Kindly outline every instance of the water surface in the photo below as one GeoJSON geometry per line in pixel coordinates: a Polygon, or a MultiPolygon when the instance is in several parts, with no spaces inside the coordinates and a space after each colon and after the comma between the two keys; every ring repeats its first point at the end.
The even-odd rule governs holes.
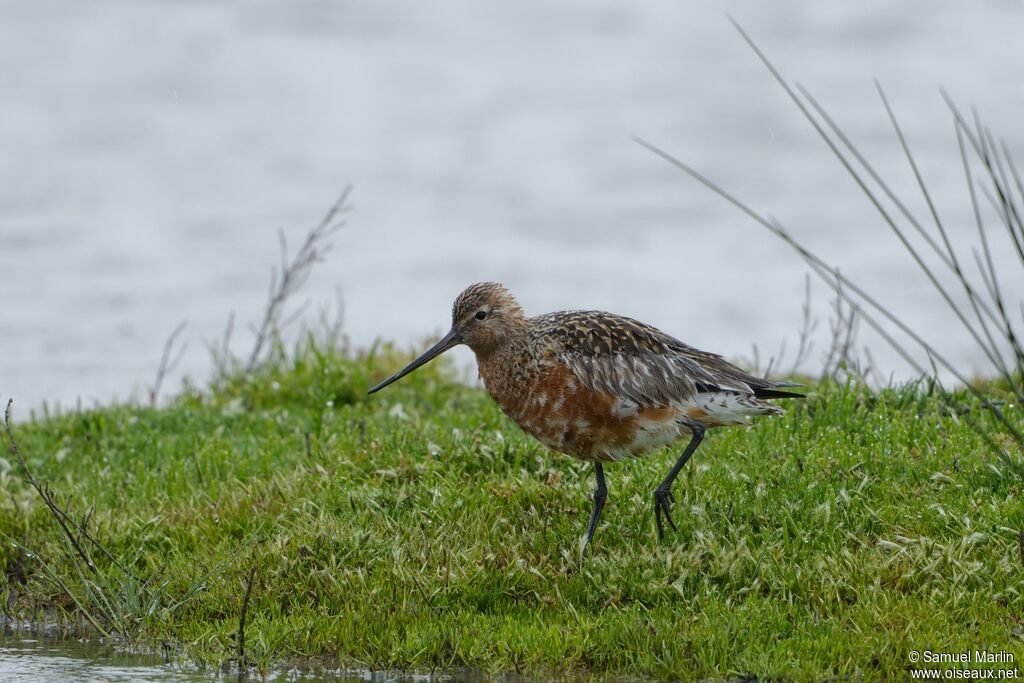
{"type": "MultiPolygon", "coordinates": [[[[787,74],[810,87],[918,211],[926,212],[871,83],[876,76],[885,84],[955,237],[972,234],[973,226],[950,118],[937,91],[942,84],[964,105],[973,105],[1022,157],[1024,47],[1018,41],[1024,6],[1007,0],[826,3],[731,1],[723,3],[659,1],[626,5],[612,0],[404,3],[375,0],[187,3],[165,0],[54,0],[43,3],[0,0],[0,269],[3,285],[0,325],[0,396],[14,396],[22,408],[56,401],[66,405],[138,396],[152,376],[166,335],[184,319],[189,350],[168,389],[186,373],[202,381],[211,366],[203,343],[220,337],[230,311],[238,313],[237,351],[249,348],[248,322],[258,318],[281,227],[296,241],[347,181],[355,184],[351,224],[306,290],[315,307],[330,306],[341,288],[347,331],[357,345],[381,336],[411,345],[446,327],[451,300],[468,282],[504,280],[529,312],[596,307],[642,318],[697,346],[735,357],[749,356],[753,342],[768,356],[799,327],[805,267],[786,247],[707,191],[630,141],[635,133],[673,151],[763,211],[776,215],[970,371],[983,368],[976,352],[869,205],[732,29],[723,12],[737,17],[787,74]]],[[[877,339],[865,337],[882,369],[902,371],[897,358],[877,339]]],[[[827,292],[818,287],[819,358],[825,343],[827,292]]],[[[1006,272],[1005,291],[1024,291],[1020,266],[1006,272]]]]}
{"type": "MultiPolygon", "coordinates": [[[[385,673],[328,671],[303,671],[279,667],[263,677],[254,674],[241,678],[236,671],[231,674],[197,670],[193,666],[167,663],[160,655],[126,652],[123,647],[93,639],[76,639],[63,636],[56,632],[35,633],[13,630],[0,630],[0,681],[32,681],[40,683],[64,683],[68,681],[83,683],[104,683],[127,682],[149,683],[215,681],[293,681],[307,683],[348,683],[425,680],[424,676],[385,673]]],[[[445,674],[434,679],[444,681],[479,680],[478,676],[463,677],[445,674]]]]}
{"type": "Polygon", "coordinates": [[[83,683],[133,681],[143,683],[201,681],[209,681],[213,676],[186,672],[164,664],[159,656],[126,653],[109,644],[51,636],[11,633],[0,633],[0,681],[37,681],[41,683],[75,681],[83,683]]]}

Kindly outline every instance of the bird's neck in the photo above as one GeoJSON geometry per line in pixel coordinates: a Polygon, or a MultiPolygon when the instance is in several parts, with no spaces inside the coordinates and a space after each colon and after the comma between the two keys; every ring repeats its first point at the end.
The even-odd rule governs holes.
{"type": "Polygon", "coordinates": [[[510,417],[517,411],[519,401],[528,394],[536,375],[536,364],[531,353],[525,328],[520,332],[514,331],[500,342],[483,349],[474,349],[480,375],[488,392],[510,417]]]}
{"type": "Polygon", "coordinates": [[[481,368],[485,365],[489,367],[506,363],[525,351],[528,347],[526,343],[526,333],[520,334],[514,329],[496,339],[491,343],[471,347],[481,368]]]}

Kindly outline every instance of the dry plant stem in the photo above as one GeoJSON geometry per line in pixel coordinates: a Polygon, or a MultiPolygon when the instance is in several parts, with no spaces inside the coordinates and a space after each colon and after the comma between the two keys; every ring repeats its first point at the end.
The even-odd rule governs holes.
{"type": "Polygon", "coordinates": [[[235,319],[235,314],[232,310],[228,315],[228,319],[219,345],[213,342],[208,342],[207,347],[212,358],[215,368],[216,376],[221,377],[225,376],[229,370],[230,354],[230,344],[234,329],[235,319]]]}
{"type": "Polygon", "coordinates": [[[238,660],[240,672],[245,672],[248,667],[245,649],[245,632],[248,607],[253,587],[257,567],[254,565],[251,570],[248,577],[241,605],[238,632],[238,660]]]}
{"type": "MultiPolygon", "coordinates": [[[[964,174],[971,197],[971,203],[974,210],[974,216],[978,229],[978,237],[981,241],[982,252],[985,256],[985,266],[978,268],[984,278],[986,274],[991,275],[991,281],[985,280],[989,287],[989,294],[995,302],[1001,316],[1006,320],[1006,312],[1002,306],[1002,296],[996,276],[995,266],[992,262],[992,251],[988,245],[988,238],[978,205],[978,197],[975,193],[973,178],[971,174],[971,166],[964,147],[964,128],[962,123],[953,119],[953,128],[956,132],[956,143],[964,165],[964,174]]],[[[1011,214],[1004,205],[1004,216],[1009,223],[1011,214]]],[[[1014,243],[1020,252],[1020,244],[1015,239],[1014,243]]],[[[979,181],[979,185],[984,190],[984,185],[979,181]]],[[[1014,238],[1014,230],[1009,232],[1014,238]]]]}
{"type": "MultiPolygon", "coordinates": [[[[36,555],[35,556],[38,562],[49,579],[62,590],[64,594],[69,596],[81,612],[95,629],[105,637],[109,637],[110,633],[100,625],[99,621],[95,618],[74,592],[72,592],[66,584],[48,564],[36,555]]],[[[35,555],[32,551],[17,541],[11,540],[12,544],[22,552],[29,555],[35,555]]]]}
{"type": "Polygon", "coordinates": [[[53,493],[48,484],[39,480],[32,471],[13,433],[10,421],[13,403],[12,398],[7,404],[4,416],[4,427],[14,455],[26,473],[26,477],[33,489],[35,489],[58,524],[77,555],[83,560],[90,571],[95,573],[97,569],[82,541],[86,541],[98,550],[113,564],[127,576],[138,580],[134,573],[130,572],[102,543],[91,534],[88,527],[92,516],[92,509],[88,510],[80,520],[75,520],[70,513],[71,500],[69,496],[63,509],[59,506],[53,493]]]}
{"type": "Polygon", "coordinates": [[[752,344],[753,352],[754,365],[752,369],[755,375],[766,377],[770,377],[776,364],[781,366],[786,356],[786,345],[787,341],[785,337],[781,341],[777,355],[770,357],[762,374],[760,369],[759,358],[759,351],[756,344],[752,344]]]}
{"type": "Polygon", "coordinates": [[[429,596],[427,594],[420,582],[415,575],[411,575],[414,584],[424,601],[424,602],[433,614],[437,617],[441,616],[437,608],[433,603],[433,599],[429,596]]]}
{"type": "Polygon", "coordinates": [[[848,313],[843,305],[846,301],[841,292],[837,292],[834,302],[834,317],[829,319],[829,326],[831,342],[823,364],[823,375],[827,377],[837,377],[842,368],[849,369],[856,365],[852,350],[855,343],[858,319],[856,306],[850,306],[848,313]]]}
{"type": "MultiPolygon", "coordinates": [[[[1014,330],[1011,322],[1006,312],[1001,290],[995,274],[992,270],[990,289],[992,298],[994,299],[1004,327],[1003,333],[1011,342],[1015,356],[1016,370],[1019,375],[1024,375],[1024,348],[1021,344],[1014,330]]],[[[987,189],[982,187],[983,193],[989,201],[995,204],[995,200],[987,189]]],[[[987,244],[985,244],[986,250],[986,260],[990,261],[991,257],[987,250],[987,244]]],[[[1018,399],[1024,401],[1024,396],[1018,395],[1018,399]]],[[[1010,231],[1012,235],[1012,226],[1006,224],[1010,231]]],[[[1024,307],[1024,300],[1019,303],[1024,307]]],[[[988,268],[991,272],[991,264],[988,268]]]]}
{"type": "MultiPolygon", "coordinates": [[[[1018,400],[1024,400],[1024,393],[1009,372],[996,345],[986,344],[918,253],[849,161],[785,80],[764,54],[736,21],[731,19],[737,30],[862,190],[954,313],[1017,395],[1018,400]]],[[[980,321],[979,307],[991,320],[996,321],[996,317],[970,284],[960,267],[946,233],[900,128],[882,90],[878,90],[905,153],[932,212],[938,230],[947,248],[947,254],[943,252],[882,179],[878,175],[824,110],[805,89],[798,85],[798,89],[873,179],[885,192],[962,283],[980,321]]],[[[1011,334],[1007,339],[1018,357],[1021,350],[1011,334]]],[[[986,165],[994,183],[998,186],[998,177],[988,161],[986,165]]],[[[980,154],[985,162],[989,156],[983,150],[980,154]]],[[[1007,194],[997,187],[999,195],[1004,198],[1007,194]]],[[[982,328],[988,333],[982,319],[982,328]]]]}
{"type": "MultiPolygon", "coordinates": [[[[993,183],[996,192],[1000,197],[1006,208],[1003,214],[1005,227],[1022,266],[1024,266],[1024,225],[1021,221],[1021,214],[1012,199],[1014,185],[1010,185],[1003,172],[999,174],[998,179],[993,170],[991,155],[998,157],[995,146],[986,143],[982,125],[977,120],[977,115],[975,111],[976,133],[972,132],[965,119],[955,104],[943,89],[941,93],[954,118],[959,139],[961,133],[970,143],[993,183]]],[[[1004,310],[1000,309],[1000,315],[1004,324],[1007,328],[1007,335],[1012,343],[1018,366],[1018,373],[1024,374],[1024,349],[1013,332],[1013,328],[1004,310]]],[[[980,233],[985,232],[977,201],[966,155],[962,153],[977,226],[980,233]]],[[[1006,164],[1010,169],[1016,184],[1017,193],[1024,203],[1024,187],[1005,142],[1001,146],[1006,164]]],[[[989,265],[989,270],[994,281],[995,276],[994,269],[989,265]]],[[[988,194],[986,189],[979,180],[979,187],[988,194]]],[[[995,302],[1001,304],[1001,296],[995,302]]],[[[998,296],[998,291],[993,297],[998,296]]]]}
{"type": "MultiPolygon", "coordinates": [[[[954,252],[915,162],[900,128],[880,86],[875,83],[895,130],[898,138],[936,222],[937,227],[947,248],[946,254],[859,152],[834,121],[806,89],[798,84],[796,87],[838,138],[918,232],[964,285],[968,298],[976,310],[980,305],[993,321],[996,317],[978,296],[965,277],[954,252]]],[[[985,343],[935,275],[879,200],[843,153],[822,127],[788,84],[742,29],[736,24],[738,30],[833,153],[867,197],[931,283],[989,359],[1001,371],[1003,366],[997,350],[985,343]]]]}
{"type": "Polygon", "coordinates": [[[285,303],[307,280],[312,268],[332,247],[324,242],[345,225],[345,221],[340,215],[349,209],[347,203],[351,190],[350,184],[344,190],[322,219],[307,235],[295,256],[289,260],[286,240],[283,233],[280,234],[281,260],[279,268],[272,273],[267,302],[260,325],[254,328],[255,341],[244,371],[249,375],[255,367],[263,350],[276,330],[280,329],[280,319],[285,303]]]}
{"type": "MultiPolygon", "coordinates": [[[[1012,199],[1012,189],[996,144],[990,129],[986,127],[982,127],[979,120],[977,124],[979,135],[982,136],[986,143],[987,155],[983,161],[993,162],[999,176],[992,172],[992,162],[986,165],[992,181],[993,189],[999,196],[999,206],[1004,212],[1004,224],[1011,229],[1011,236],[1016,237],[1012,230],[1014,225],[1020,226],[1020,215],[1012,199]]],[[[1006,156],[1007,165],[1012,164],[1012,157],[1006,156]]],[[[1020,241],[1015,238],[1015,243],[1020,250],[1020,241]]],[[[1005,150],[1005,140],[1001,146],[1005,150]]],[[[979,116],[975,110],[975,119],[979,116]]],[[[1019,250],[1018,255],[1024,257],[1019,250]]]]}
{"type": "Polygon", "coordinates": [[[335,291],[335,305],[333,319],[328,315],[326,309],[321,311],[320,316],[322,329],[324,329],[328,339],[338,341],[341,337],[345,313],[345,306],[341,288],[336,286],[335,291]]]}
{"type": "MultiPolygon", "coordinates": [[[[872,308],[925,350],[927,354],[968,388],[1001,423],[1018,444],[1024,445],[1024,436],[1005,416],[998,406],[994,404],[953,365],[917,333],[865,291],[799,243],[776,220],[765,218],[702,174],[666,152],[641,138],[633,137],[636,142],[683,171],[715,192],[790,245],[808,264],[814,272],[839,294],[845,288],[853,292],[872,308]]],[[[927,374],[926,369],[873,316],[862,308],[858,307],[860,317],[889,343],[891,347],[921,375],[927,374]]],[[[1005,462],[1009,456],[1000,448],[1000,456],[1005,462]]],[[[845,297],[850,304],[856,306],[856,302],[846,293],[845,297]]]]}
{"type": "Polygon", "coordinates": [[[163,382],[167,375],[175,369],[180,362],[187,348],[187,344],[182,345],[178,353],[172,360],[171,356],[177,337],[183,332],[187,325],[187,321],[182,321],[172,332],[166,340],[163,349],[161,359],[154,382],[149,391],[149,407],[156,407],[163,382]]]}
{"type": "Polygon", "coordinates": [[[789,372],[790,375],[796,375],[803,363],[810,354],[814,346],[811,337],[818,327],[818,320],[812,315],[811,290],[811,280],[809,274],[805,274],[805,295],[802,307],[802,322],[798,339],[798,346],[794,360],[789,372]]]}
{"type": "MultiPolygon", "coordinates": [[[[1018,444],[1024,445],[1024,436],[986,396],[966,379],[961,372],[943,357],[919,335],[868,294],[797,242],[777,221],[764,218],[695,170],[647,142],[634,138],[638,142],[707,186],[783,239],[803,257],[815,272],[840,294],[839,287],[846,287],[845,297],[853,305],[857,305],[849,293],[851,291],[903,333],[924,349],[932,361],[936,362],[964,384],[1000,422],[1018,444]]],[[[927,267],[857,172],[789,85],[739,25],[733,20],[736,28],[847,170],[876,207],[922,268],[967,327],[972,328],[944,290],[935,281],[934,276],[927,267]]],[[[925,371],[904,346],[898,342],[867,311],[861,311],[862,318],[874,329],[881,334],[908,363],[923,375],[925,371]]],[[[970,329],[988,356],[993,351],[970,329]]],[[[1000,458],[1009,463],[1013,462],[1003,449],[997,449],[1000,458]]],[[[994,363],[1001,371],[1006,368],[996,352],[994,363]]],[[[1009,383],[1016,393],[1021,390],[1009,376],[1009,383]]],[[[991,172],[994,182],[998,180],[996,173],[991,172]]],[[[985,153],[979,153],[984,162],[985,153]]],[[[975,295],[972,300],[982,301],[975,295]]],[[[935,245],[934,241],[929,239],[930,244],[935,245]]]]}
{"type": "MultiPolygon", "coordinates": [[[[979,297],[960,266],[953,248],[927,188],[892,109],[880,85],[876,81],[876,86],[886,110],[923,195],[927,202],[952,264],[954,273],[963,286],[966,294],[988,343],[988,355],[994,364],[1004,377],[1009,377],[1009,372],[1004,363],[1000,352],[981,314],[982,309],[993,322],[998,322],[985,301],[979,297]]],[[[987,281],[991,280],[990,294],[999,310],[1002,306],[995,270],[990,257],[987,238],[984,229],[979,229],[981,241],[987,255],[989,255],[987,274],[985,269],[981,270],[983,280],[987,281]]],[[[974,335],[976,340],[982,347],[986,348],[955,305],[947,299],[950,306],[974,335]]],[[[968,185],[971,186],[970,178],[968,172],[968,185]]],[[[976,201],[972,192],[972,203],[976,201]]],[[[1011,346],[1015,345],[1012,339],[1011,329],[1011,346]]],[[[975,210],[976,218],[980,214],[975,210]]]]}
{"type": "MultiPolygon", "coordinates": [[[[819,324],[819,320],[813,316],[810,274],[805,274],[805,286],[804,299],[801,309],[802,320],[798,334],[797,347],[795,357],[786,374],[791,377],[798,374],[803,364],[814,348],[814,344],[811,338],[819,324]]],[[[771,375],[774,368],[783,366],[787,350],[787,340],[783,337],[777,355],[771,358],[762,374],[760,367],[760,356],[759,349],[756,344],[752,344],[752,371],[756,374],[767,377],[771,375]]]]}
{"type": "Polygon", "coordinates": [[[756,343],[752,343],[752,373],[756,375],[757,374],[761,374],[760,369],[760,354],[758,346],[756,343]]]}
{"type": "MultiPolygon", "coordinates": [[[[803,96],[875,183],[879,186],[889,199],[917,232],[928,244],[948,268],[957,272],[959,267],[954,253],[950,247],[948,254],[940,247],[906,206],[884,181],[837,124],[806,88],[799,84],[795,86],[803,96]]],[[[830,140],[820,128],[786,84],[783,84],[790,96],[826,142],[830,144],[830,140]]],[[[850,164],[843,164],[855,179],[860,180],[850,164]]],[[[933,211],[933,216],[937,216],[929,195],[926,192],[926,200],[933,211]]],[[[878,203],[862,183],[862,187],[878,207],[878,203]]],[[[900,238],[904,239],[898,227],[890,223],[900,238]]],[[[941,234],[945,238],[941,222],[936,217],[941,234]]],[[[897,128],[897,136],[903,144],[902,132],[897,128]]],[[[843,156],[833,147],[833,152],[842,160],[843,156]]],[[[876,87],[884,99],[880,86],[876,81],[876,87]]],[[[884,217],[888,219],[888,214],[880,208],[884,217]]],[[[911,160],[916,176],[916,164],[911,160]]]]}
{"type": "Polygon", "coordinates": [[[90,571],[96,572],[96,568],[90,556],[80,543],[79,537],[71,531],[68,525],[71,521],[67,512],[63,510],[57,505],[52,492],[47,484],[37,479],[22,452],[14,436],[11,425],[11,413],[14,399],[10,399],[7,404],[4,416],[4,426],[13,453],[25,472],[26,478],[32,487],[39,495],[57,522],[76,553],[83,561],[90,571]]]}
{"type": "MultiPolygon", "coordinates": [[[[954,127],[960,156],[976,226],[981,240],[989,271],[993,271],[989,246],[980,207],[978,203],[969,161],[964,142],[964,130],[961,124],[955,120],[954,127]]],[[[994,298],[998,296],[995,282],[990,282],[986,276],[987,271],[984,265],[978,262],[978,268],[985,282],[990,295],[994,298]]]]}
{"type": "MultiPolygon", "coordinates": [[[[1000,147],[1014,180],[1019,195],[1024,199],[1024,182],[1022,182],[1021,177],[1010,153],[1009,148],[1005,140],[1001,140],[1000,147]]],[[[1024,241],[1024,221],[1021,216],[1021,212],[1014,211],[1015,224],[1017,232],[1012,235],[1020,257],[1024,261],[1024,248],[1022,248],[1022,241],[1024,241]]]]}
{"type": "MultiPolygon", "coordinates": [[[[1009,342],[1015,356],[1018,374],[1024,373],[1024,353],[1007,314],[997,275],[991,256],[991,251],[975,189],[975,183],[964,145],[964,137],[972,139],[972,135],[954,109],[955,129],[958,145],[976,225],[985,258],[984,264],[975,252],[975,258],[978,269],[989,293],[990,298],[994,301],[999,318],[996,324],[1002,327],[1004,336],[1009,342]]],[[[1019,400],[1024,400],[1020,390],[1010,378],[1008,382],[1019,400]]],[[[979,180],[978,184],[983,193],[992,201],[991,196],[979,180]]],[[[1004,379],[1009,375],[1009,370],[1003,370],[1004,379]]],[[[975,145],[975,150],[980,155],[984,154],[975,145]]],[[[1014,230],[1008,225],[1011,238],[1014,230]]]]}

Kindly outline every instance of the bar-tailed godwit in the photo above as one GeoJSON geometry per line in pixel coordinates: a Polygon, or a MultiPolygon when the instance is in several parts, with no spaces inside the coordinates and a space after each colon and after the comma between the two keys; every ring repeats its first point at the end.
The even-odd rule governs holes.
{"type": "Polygon", "coordinates": [[[527,318],[513,296],[499,283],[477,283],[466,288],[453,302],[451,330],[437,343],[403,369],[369,390],[371,394],[398,380],[454,346],[465,343],[474,353],[485,388],[509,418],[549,448],[594,463],[597,483],[583,549],[584,556],[592,539],[608,493],[602,463],[640,457],[689,435],[689,443],[654,493],[655,517],[659,538],[664,536],[663,518],[675,529],[671,513],[673,482],[710,427],[750,424],[751,416],[780,414],[785,411],[764,399],[796,398],[802,395],[777,389],[799,385],[752,376],[715,354],[698,350],[649,325],[622,316],[596,311],[564,311],[527,318]]]}

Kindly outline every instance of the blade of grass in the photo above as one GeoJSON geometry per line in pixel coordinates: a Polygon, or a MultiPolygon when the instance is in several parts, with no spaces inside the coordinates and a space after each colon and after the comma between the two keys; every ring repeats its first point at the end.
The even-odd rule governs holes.
{"type": "MultiPolygon", "coordinates": [[[[837,284],[854,292],[879,313],[920,346],[934,360],[957,379],[993,413],[1018,444],[1024,447],[1024,435],[1006,418],[1001,409],[968,380],[958,368],[951,363],[923,338],[873,297],[807,249],[776,223],[766,219],[702,174],[668,153],[643,139],[634,136],[634,141],[667,161],[711,189],[782,239],[801,255],[820,278],[823,272],[830,276],[823,278],[836,293],[842,295],[843,291],[837,284]]],[[[910,353],[890,335],[884,332],[884,337],[903,358],[920,374],[927,374],[919,363],[915,361],[910,353]]],[[[883,333],[884,328],[865,314],[864,318],[878,333],[883,333]]],[[[857,304],[846,294],[848,303],[857,304]]]]}
{"type": "MultiPolygon", "coordinates": [[[[879,213],[947,304],[992,363],[997,367],[1001,365],[998,354],[987,346],[954,302],[952,298],[913,246],[874,193],[808,108],[767,57],[738,23],[730,17],[730,21],[779,84],[819,135],[879,213]]],[[[902,138],[901,132],[897,127],[897,134],[902,138]]]]}

